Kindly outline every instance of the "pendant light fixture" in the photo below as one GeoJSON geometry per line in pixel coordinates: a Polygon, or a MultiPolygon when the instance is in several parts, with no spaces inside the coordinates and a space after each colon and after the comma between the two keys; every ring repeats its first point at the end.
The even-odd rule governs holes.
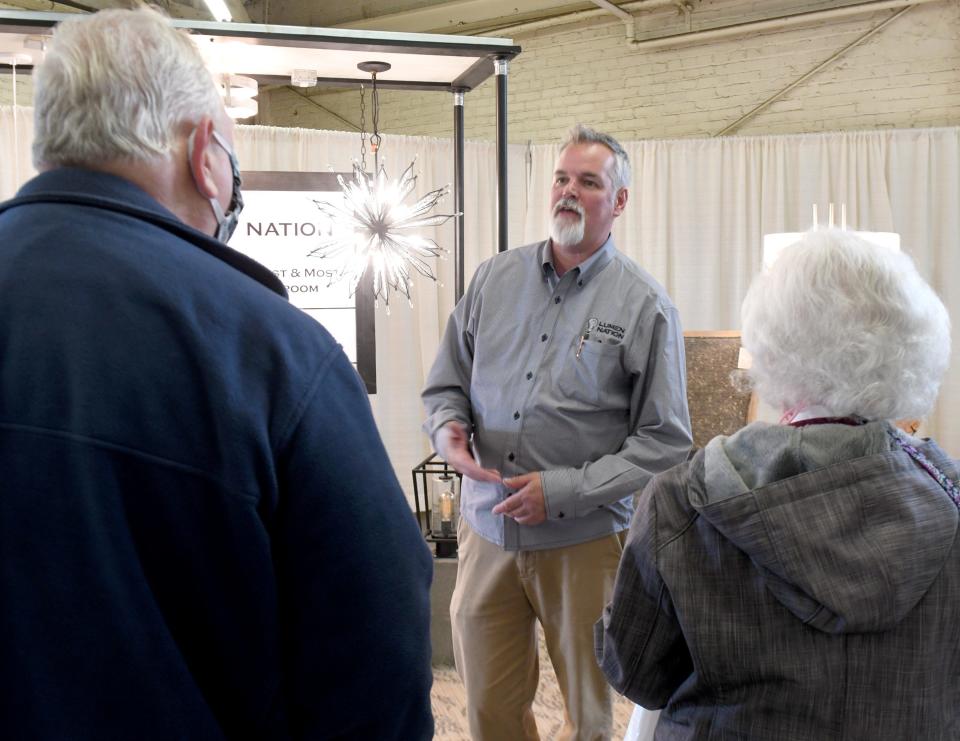
{"type": "Polygon", "coordinates": [[[436,242],[417,233],[418,229],[442,225],[456,214],[428,214],[449,191],[449,185],[433,190],[410,204],[406,200],[414,191],[417,178],[413,173],[415,161],[410,163],[397,180],[389,178],[379,156],[382,139],[379,128],[379,97],[376,75],[391,69],[387,62],[370,61],[358,64],[359,69],[371,75],[372,103],[372,131],[369,140],[373,161],[373,173],[367,174],[364,87],[361,85],[361,137],[360,160],[353,163],[353,178],[347,181],[337,176],[345,199],[342,205],[314,201],[320,211],[331,220],[332,230],[309,255],[331,260],[335,266],[335,280],[348,280],[353,295],[361,278],[367,270],[371,271],[375,301],[384,300],[388,314],[391,291],[400,291],[411,305],[411,268],[433,281],[438,280],[428,260],[446,252],[436,242]]]}

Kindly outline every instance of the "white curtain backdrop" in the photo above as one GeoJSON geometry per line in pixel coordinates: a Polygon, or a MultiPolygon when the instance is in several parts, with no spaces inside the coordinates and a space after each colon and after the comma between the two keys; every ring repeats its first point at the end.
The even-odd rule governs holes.
{"type": "MultiPolygon", "coordinates": [[[[626,211],[615,224],[617,247],[649,270],[666,287],[680,309],[685,329],[738,329],[740,302],[760,265],[762,237],[764,233],[803,230],[811,224],[811,205],[816,203],[825,224],[828,203],[845,204],[850,228],[899,232],[904,247],[945,302],[954,320],[953,359],[935,411],[923,428],[956,457],[960,454],[960,217],[960,127],[786,136],[735,137],[718,139],[626,142],[633,167],[633,185],[626,211]]],[[[419,394],[454,301],[453,224],[452,220],[432,236],[452,253],[436,267],[442,284],[416,278],[412,309],[400,298],[387,315],[382,306],[376,318],[378,394],[370,400],[401,484],[412,494],[411,469],[430,452],[419,429],[422,416],[419,394]]],[[[244,170],[345,171],[359,155],[359,135],[338,132],[239,125],[235,136],[238,155],[244,170]]],[[[510,244],[514,246],[542,239],[547,235],[549,188],[558,145],[513,146],[509,150],[510,193],[509,204],[510,244]]],[[[468,142],[465,151],[465,265],[467,282],[480,261],[496,253],[496,161],[493,143],[468,142]]],[[[418,195],[453,181],[453,148],[450,140],[386,135],[380,152],[390,174],[396,175],[417,156],[418,195]]],[[[33,173],[29,155],[32,109],[20,108],[15,116],[10,107],[0,107],[0,199],[9,197],[33,173]]],[[[452,195],[437,210],[453,211],[452,195]]]]}
{"type": "Polygon", "coordinates": [[[5,200],[13,196],[22,183],[34,176],[36,172],[32,165],[31,156],[31,146],[33,139],[33,109],[28,107],[2,105],[0,109],[0,200],[5,200]]]}
{"type": "MultiPolygon", "coordinates": [[[[633,185],[625,213],[615,222],[614,235],[619,248],[661,280],[679,308],[685,330],[739,329],[739,305],[761,264],[762,236],[767,233],[803,231],[812,224],[812,204],[818,204],[820,224],[826,224],[829,203],[833,202],[838,221],[841,204],[846,204],[848,227],[866,231],[895,231],[901,235],[901,245],[944,301],[953,319],[953,358],[934,412],[921,428],[955,456],[960,456],[960,127],[784,136],[735,137],[699,140],[644,141],[624,143],[633,165],[633,185]]],[[[542,237],[548,230],[547,202],[552,168],[559,145],[534,146],[529,188],[530,204],[524,224],[525,242],[542,237]]]]}

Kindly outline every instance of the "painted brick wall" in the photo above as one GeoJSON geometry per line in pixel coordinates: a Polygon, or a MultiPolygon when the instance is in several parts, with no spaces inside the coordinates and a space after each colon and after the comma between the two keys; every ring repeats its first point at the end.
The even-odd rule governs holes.
{"type": "MultiPolygon", "coordinates": [[[[829,22],[657,51],[632,50],[626,43],[624,25],[612,17],[581,25],[550,28],[514,37],[524,52],[512,63],[508,80],[509,133],[512,142],[559,140],[574,121],[590,122],[626,140],[712,136],[885,19],[892,10],[829,22]]],[[[893,127],[904,128],[960,124],[960,1],[946,0],[917,6],[819,74],[800,85],[733,133],[743,134],[789,133],[893,127]]],[[[258,123],[350,131],[360,121],[357,91],[325,93],[308,99],[290,89],[261,92],[258,123]]],[[[703,0],[688,19],[670,9],[638,15],[637,34],[670,33],[727,22],[769,16],[773,10],[820,10],[832,3],[777,0],[703,0]]],[[[385,132],[447,137],[452,131],[452,99],[448,93],[382,92],[381,122],[385,132]]],[[[466,96],[466,134],[469,139],[495,138],[495,93],[492,79],[466,96]]],[[[0,104],[11,103],[10,74],[0,74],[0,104]]],[[[31,100],[29,78],[18,77],[18,100],[26,105],[31,100]]]]}
{"type": "MultiPolygon", "coordinates": [[[[512,64],[508,81],[509,130],[511,142],[558,140],[575,121],[590,122],[624,139],[710,137],[890,16],[892,10],[695,45],[655,51],[633,50],[625,42],[625,26],[614,19],[573,27],[550,28],[514,38],[524,51],[512,64]]],[[[735,131],[740,134],[790,133],[894,127],[903,128],[960,124],[960,2],[948,0],[917,6],[735,131]]],[[[314,96],[314,103],[284,88],[262,95],[260,123],[343,130],[351,130],[338,116],[358,124],[358,92],[337,92],[314,96]]],[[[383,92],[380,118],[384,131],[416,135],[449,136],[452,130],[451,95],[444,93],[383,92]]],[[[469,139],[492,139],[495,135],[495,93],[492,79],[466,96],[466,134],[469,139]]],[[[770,14],[769,3],[702,2],[692,16],[703,27],[718,23],[721,4],[724,18],[746,20],[770,14]]],[[[645,15],[637,24],[638,36],[686,30],[688,21],[670,11],[645,15]]],[[[799,10],[820,10],[828,3],[808,1],[799,10]]]]}

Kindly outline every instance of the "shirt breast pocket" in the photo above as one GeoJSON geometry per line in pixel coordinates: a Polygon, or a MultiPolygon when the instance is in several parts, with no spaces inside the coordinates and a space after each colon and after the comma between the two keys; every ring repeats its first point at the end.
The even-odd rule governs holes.
{"type": "Polygon", "coordinates": [[[575,402],[579,402],[592,408],[624,407],[628,401],[628,380],[622,364],[621,349],[620,345],[588,340],[579,348],[580,340],[577,338],[560,371],[557,382],[558,388],[564,397],[575,402]]]}

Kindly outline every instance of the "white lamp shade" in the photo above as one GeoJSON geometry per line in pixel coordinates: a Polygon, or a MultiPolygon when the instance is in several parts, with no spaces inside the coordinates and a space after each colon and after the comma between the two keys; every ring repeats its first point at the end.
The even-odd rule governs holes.
{"type": "MultiPolygon", "coordinates": [[[[763,249],[762,270],[769,270],[783,249],[800,241],[805,234],[800,232],[791,233],[775,233],[764,235],[763,240],[763,249]]],[[[896,251],[900,251],[900,237],[898,233],[885,232],[851,231],[851,233],[869,243],[896,251]]]]}
{"type": "Polygon", "coordinates": [[[258,84],[256,80],[250,77],[240,75],[222,74],[218,80],[218,90],[223,101],[226,112],[232,119],[242,119],[256,115],[258,111],[258,102],[254,99],[258,92],[258,84]]]}
{"type": "Polygon", "coordinates": [[[234,100],[231,105],[225,104],[225,110],[228,116],[234,119],[243,119],[255,116],[258,112],[258,101],[251,99],[244,100],[234,100]]]}

